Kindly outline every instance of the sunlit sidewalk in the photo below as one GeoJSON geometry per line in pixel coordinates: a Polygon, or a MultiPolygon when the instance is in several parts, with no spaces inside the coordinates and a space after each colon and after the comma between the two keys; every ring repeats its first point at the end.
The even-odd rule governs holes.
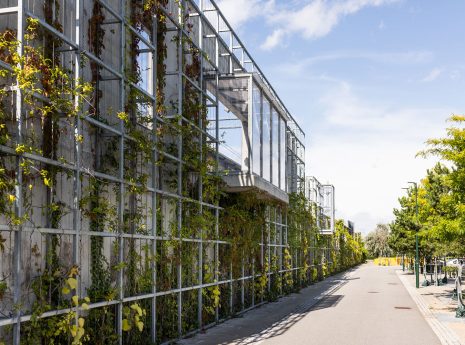
{"type": "MultiPolygon", "coordinates": [[[[400,279],[407,289],[420,310],[443,344],[465,344],[465,319],[457,318],[455,316],[457,305],[457,299],[453,297],[454,283],[454,279],[449,278],[448,283],[441,286],[420,286],[419,290],[415,288],[415,275],[398,269],[397,273],[400,279]]],[[[424,276],[420,276],[420,283],[424,280],[424,276]]]]}
{"type": "Polygon", "coordinates": [[[229,344],[242,345],[255,344],[282,334],[302,319],[310,310],[322,308],[327,308],[337,304],[339,300],[334,300],[332,294],[345,284],[350,281],[353,270],[350,270],[343,273],[337,274],[315,284],[303,289],[298,293],[294,293],[284,297],[275,302],[266,304],[241,316],[231,319],[217,326],[210,329],[206,332],[198,334],[192,338],[179,341],[178,344],[183,345],[208,345],[229,344]]]}

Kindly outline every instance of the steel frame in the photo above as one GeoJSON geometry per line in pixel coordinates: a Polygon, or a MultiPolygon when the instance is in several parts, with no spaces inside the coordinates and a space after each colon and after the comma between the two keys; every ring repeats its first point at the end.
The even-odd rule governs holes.
{"type": "MultiPolygon", "coordinates": [[[[123,307],[125,303],[149,299],[152,306],[150,324],[152,342],[158,341],[156,309],[158,297],[176,294],[178,306],[178,337],[184,336],[182,314],[183,292],[197,290],[198,308],[197,315],[199,328],[208,327],[202,319],[203,290],[212,286],[230,286],[230,316],[234,310],[233,299],[236,285],[240,284],[240,314],[263,303],[265,299],[256,300],[253,287],[251,296],[246,296],[246,284],[253,285],[258,275],[255,271],[256,262],[252,262],[251,274],[247,274],[243,263],[241,277],[233,277],[232,263],[228,279],[219,280],[219,245],[231,246],[230,242],[220,239],[219,228],[220,206],[203,202],[201,187],[196,201],[183,195],[181,183],[183,165],[182,136],[178,136],[176,156],[157,149],[153,149],[154,160],[161,154],[177,164],[178,182],[176,193],[162,189],[158,184],[159,166],[151,166],[151,187],[147,187],[152,209],[156,208],[159,199],[164,198],[174,199],[177,204],[177,216],[178,236],[173,238],[161,235],[157,225],[156,212],[151,219],[150,235],[124,233],[122,228],[125,207],[123,196],[118,202],[118,232],[96,232],[82,229],[79,202],[82,196],[81,181],[82,177],[93,177],[118,185],[119,195],[125,195],[125,190],[135,184],[125,179],[124,156],[126,142],[134,139],[126,133],[124,121],[120,121],[116,128],[91,117],[77,117],[74,126],[74,138],[85,134],[84,123],[109,132],[118,138],[119,168],[116,176],[94,171],[82,165],[82,143],[75,138],[73,147],[75,160],[69,163],[48,159],[32,153],[17,155],[12,147],[0,146],[0,153],[16,157],[17,172],[15,213],[18,218],[23,216],[22,188],[23,184],[21,162],[26,159],[62,168],[73,174],[73,222],[73,227],[56,229],[23,225],[15,229],[0,224],[0,231],[14,233],[13,266],[13,305],[21,305],[21,281],[24,275],[21,271],[22,245],[23,237],[33,233],[67,235],[73,237],[72,255],[74,264],[81,266],[82,240],[93,237],[110,238],[119,243],[118,259],[123,263],[125,243],[129,240],[146,240],[150,242],[152,255],[156,254],[159,243],[165,241],[179,241],[181,249],[183,243],[198,243],[198,265],[203,265],[203,245],[214,245],[215,283],[205,283],[201,268],[198,272],[198,284],[182,287],[182,261],[177,267],[177,288],[164,291],[157,290],[157,269],[152,262],[152,292],[128,297],[124,293],[124,271],[120,270],[117,281],[119,294],[115,300],[91,303],[90,309],[114,305],[118,310],[116,331],[122,344],[122,329],[123,307]],[[197,204],[201,213],[206,209],[213,210],[215,215],[215,239],[203,239],[202,230],[197,238],[183,238],[181,233],[182,221],[182,210],[184,201],[197,204]],[[246,303],[246,297],[250,297],[252,302],[246,303]]],[[[287,161],[296,161],[288,173],[289,192],[300,190],[305,175],[297,172],[298,166],[304,166],[304,155],[295,150],[305,150],[303,143],[304,134],[247,50],[219,10],[213,0],[181,0],[177,13],[164,12],[178,38],[178,51],[177,70],[169,72],[178,77],[178,112],[182,115],[183,83],[189,83],[199,90],[202,102],[214,111],[215,125],[215,135],[205,132],[202,120],[193,125],[198,129],[201,142],[205,138],[214,143],[217,162],[219,149],[218,84],[222,75],[238,73],[253,73],[262,80],[283,112],[289,118],[287,132],[287,161]],[[214,57],[203,56],[201,60],[202,71],[206,70],[207,63],[211,68],[208,78],[215,80],[216,90],[212,96],[205,89],[203,72],[200,77],[200,87],[183,72],[183,39],[189,39],[200,51],[204,51],[204,43],[208,40],[214,41],[216,53],[214,57]],[[199,42],[194,42],[183,24],[183,9],[188,7],[192,9],[189,17],[199,17],[199,42]],[[221,71],[220,60],[226,56],[229,61],[229,71],[221,71]],[[224,34],[229,35],[229,43],[225,43],[224,34]],[[210,20],[212,13],[216,18],[216,23],[210,20]],[[206,29],[214,34],[205,34],[206,29]],[[219,53],[222,49],[228,53],[219,53]]],[[[119,12],[106,1],[97,0],[113,18],[112,22],[119,26],[120,45],[119,56],[120,64],[117,69],[83,48],[83,7],[91,0],[74,0],[75,21],[74,40],[56,30],[39,17],[27,10],[26,0],[18,0],[18,6],[0,8],[0,16],[16,14],[18,38],[21,43],[18,47],[18,53],[22,55],[26,18],[36,18],[41,26],[69,46],[74,55],[74,76],[77,81],[84,74],[79,60],[84,56],[112,75],[112,79],[119,82],[118,106],[123,111],[127,97],[126,88],[133,88],[148,98],[155,109],[156,103],[157,29],[155,24],[151,41],[140,34],[126,19],[126,0],[119,0],[119,12]],[[148,92],[127,79],[124,62],[127,31],[136,37],[147,46],[147,50],[152,53],[152,91],[148,92]]],[[[287,216],[273,208],[268,210],[267,226],[274,229],[274,239],[268,230],[268,239],[263,239],[264,233],[262,228],[261,258],[262,264],[266,255],[270,263],[273,250],[279,257],[279,276],[291,271],[295,276],[300,267],[298,253],[293,256],[293,268],[283,269],[283,250],[289,247],[287,240],[287,216]]],[[[30,320],[31,315],[23,314],[18,307],[9,317],[0,318],[0,327],[13,325],[13,344],[19,345],[21,340],[21,324],[30,320]]],[[[16,84],[16,101],[17,144],[22,142],[24,108],[22,102],[22,90],[16,84]]],[[[67,313],[70,309],[59,309],[41,314],[43,318],[67,313]]],[[[152,111],[154,128],[165,120],[152,111]]],[[[188,119],[180,117],[177,125],[182,126],[188,119]]],[[[220,320],[218,306],[215,313],[215,322],[220,320]]],[[[86,289],[81,283],[78,287],[78,294],[86,289]]],[[[158,141],[157,135],[152,130],[152,141],[158,141]]],[[[268,270],[267,275],[271,277],[276,273],[268,270]]],[[[83,312],[78,308],[74,309],[78,315],[83,312]]],[[[10,68],[2,63],[0,68],[10,68]]],[[[77,97],[75,103],[81,102],[77,97]]],[[[268,289],[271,289],[269,278],[268,289]]]]}

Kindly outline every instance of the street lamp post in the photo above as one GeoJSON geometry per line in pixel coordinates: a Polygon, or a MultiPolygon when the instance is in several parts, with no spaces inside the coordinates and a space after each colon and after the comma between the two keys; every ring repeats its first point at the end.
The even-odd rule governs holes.
{"type": "MultiPolygon", "coordinates": [[[[419,254],[418,233],[418,229],[416,229],[415,236],[415,262],[416,288],[419,288],[419,254]]],[[[407,182],[410,184],[414,185],[415,193],[415,207],[416,219],[416,223],[418,223],[418,187],[416,182],[407,182]]]]}

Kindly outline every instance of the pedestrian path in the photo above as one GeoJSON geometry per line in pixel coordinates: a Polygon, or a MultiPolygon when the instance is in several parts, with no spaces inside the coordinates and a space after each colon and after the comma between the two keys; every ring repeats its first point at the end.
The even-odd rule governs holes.
{"type": "Polygon", "coordinates": [[[344,274],[337,275],[303,290],[299,293],[288,296],[274,303],[270,303],[224,323],[192,338],[179,342],[186,345],[203,344],[278,344],[353,345],[405,345],[441,345],[440,341],[426,321],[400,280],[394,267],[379,267],[369,263],[344,274]]]}
{"type": "Polygon", "coordinates": [[[440,286],[422,286],[418,289],[415,288],[415,278],[414,274],[402,272],[398,269],[397,274],[429,324],[441,341],[442,345],[461,345],[465,344],[465,319],[457,318],[455,316],[457,305],[457,299],[453,298],[454,280],[450,278],[447,284],[440,286]]]}

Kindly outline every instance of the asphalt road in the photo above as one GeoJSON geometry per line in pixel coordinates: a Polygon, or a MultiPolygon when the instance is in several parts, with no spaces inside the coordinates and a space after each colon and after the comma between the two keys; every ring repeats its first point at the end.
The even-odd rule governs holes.
{"type": "Polygon", "coordinates": [[[271,345],[277,344],[354,345],[440,345],[441,343],[427,323],[397,276],[393,267],[379,267],[369,263],[361,266],[346,274],[339,275],[305,289],[301,293],[292,295],[247,313],[241,317],[230,320],[190,339],[183,340],[180,344],[256,344],[271,345]]]}

